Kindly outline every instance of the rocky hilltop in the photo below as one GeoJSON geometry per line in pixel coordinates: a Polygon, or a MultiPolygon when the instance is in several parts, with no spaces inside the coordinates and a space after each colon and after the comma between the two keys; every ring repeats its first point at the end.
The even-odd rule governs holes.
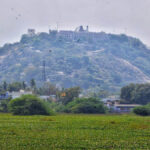
{"type": "Polygon", "coordinates": [[[81,26],[74,31],[62,31],[50,30],[49,33],[44,33],[44,32],[36,34],[34,29],[30,29],[27,34],[22,35],[20,42],[12,44],[6,44],[0,48],[0,82],[5,80],[10,82],[15,81],[25,81],[29,82],[31,78],[35,79],[39,86],[43,81],[42,75],[43,69],[43,61],[45,62],[46,78],[49,81],[63,87],[80,86],[85,89],[88,89],[94,87],[98,87],[102,89],[113,91],[117,91],[123,86],[129,83],[133,83],[150,82],[150,51],[139,39],[135,38],[122,34],[119,35],[109,34],[102,32],[97,33],[88,31],[88,27],[84,30],[82,26],[81,26]]]}

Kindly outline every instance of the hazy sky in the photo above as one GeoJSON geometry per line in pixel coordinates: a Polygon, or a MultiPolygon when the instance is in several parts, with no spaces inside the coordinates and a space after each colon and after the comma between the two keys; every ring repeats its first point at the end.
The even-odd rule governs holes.
{"type": "Polygon", "coordinates": [[[141,39],[145,43],[150,47],[150,0],[0,0],[0,44],[1,46],[5,43],[16,41],[18,41],[23,33],[26,33],[27,28],[35,28],[37,32],[46,31],[47,33],[49,28],[55,29],[58,24],[58,29],[73,29],[77,26],[82,25],[89,25],[90,31],[102,31],[114,33],[125,33],[129,35],[135,36],[141,39]]]}

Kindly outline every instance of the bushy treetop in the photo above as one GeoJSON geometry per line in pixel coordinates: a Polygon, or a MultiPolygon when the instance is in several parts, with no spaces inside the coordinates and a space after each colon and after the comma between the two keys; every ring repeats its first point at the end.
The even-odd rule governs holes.
{"type": "Polygon", "coordinates": [[[129,85],[128,85],[124,87],[121,89],[121,93],[120,95],[121,99],[122,99],[129,103],[144,104],[146,104],[150,102],[150,84],[131,84],[129,85]]]}
{"type": "Polygon", "coordinates": [[[11,112],[15,115],[50,115],[50,111],[43,101],[41,99],[34,95],[24,95],[20,97],[12,100],[9,102],[9,106],[10,112],[11,112]]]}
{"type": "Polygon", "coordinates": [[[96,113],[94,114],[105,113],[106,111],[106,107],[104,105],[99,99],[95,98],[77,98],[75,99],[66,106],[66,110],[67,112],[78,113],[96,113]]]}

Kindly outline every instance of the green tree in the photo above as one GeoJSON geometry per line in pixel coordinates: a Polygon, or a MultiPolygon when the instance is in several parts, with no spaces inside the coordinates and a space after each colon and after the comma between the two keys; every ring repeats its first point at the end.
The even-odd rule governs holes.
{"type": "Polygon", "coordinates": [[[9,108],[10,112],[11,112],[15,115],[50,115],[51,113],[49,109],[45,103],[41,99],[34,95],[24,95],[20,97],[12,100],[9,103],[9,108]]]}
{"type": "Polygon", "coordinates": [[[81,88],[79,87],[74,87],[72,88],[68,88],[61,92],[60,95],[60,101],[65,105],[72,101],[74,98],[78,98],[80,93],[81,93],[81,88]]]}
{"type": "Polygon", "coordinates": [[[7,98],[9,99],[1,100],[0,105],[0,112],[10,112],[8,110],[8,106],[9,102],[11,99],[12,98],[7,98]]]}
{"type": "Polygon", "coordinates": [[[10,83],[8,86],[8,91],[12,92],[13,91],[20,91],[18,90],[22,89],[22,83],[20,82],[12,82],[14,83],[10,83]]]}
{"type": "Polygon", "coordinates": [[[24,88],[25,90],[27,86],[24,80],[22,83],[23,90],[24,88]]]}
{"type": "Polygon", "coordinates": [[[125,100],[131,103],[132,103],[131,98],[132,98],[132,94],[135,89],[136,85],[135,84],[131,84],[126,86],[125,85],[122,89],[121,87],[121,91],[120,98],[125,100]]]}
{"type": "Polygon", "coordinates": [[[77,113],[98,113],[96,114],[102,113],[106,113],[107,109],[104,105],[100,100],[101,99],[93,98],[77,98],[75,99],[71,102],[67,104],[66,108],[66,112],[77,113]]]}
{"type": "Polygon", "coordinates": [[[129,103],[145,104],[146,104],[150,102],[150,84],[131,84],[127,86],[126,86],[121,89],[121,92],[120,97],[125,101],[129,103]]]}
{"type": "Polygon", "coordinates": [[[105,98],[107,97],[111,94],[109,92],[104,90],[101,90],[97,92],[92,93],[94,92],[88,94],[91,95],[88,97],[92,97],[105,98]]]}
{"type": "Polygon", "coordinates": [[[45,86],[43,86],[38,89],[37,89],[36,93],[42,95],[57,95],[55,94],[59,91],[56,87],[56,86],[48,82],[43,85],[45,86]]]}
{"type": "Polygon", "coordinates": [[[3,88],[6,92],[8,86],[6,81],[4,81],[3,84],[3,88]]]}
{"type": "Polygon", "coordinates": [[[31,79],[30,84],[30,85],[32,88],[36,88],[36,83],[34,79],[31,79]]]}
{"type": "Polygon", "coordinates": [[[143,116],[147,116],[150,115],[150,104],[148,104],[144,106],[139,106],[134,108],[133,111],[135,114],[143,116]]]}
{"type": "Polygon", "coordinates": [[[132,93],[131,101],[134,103],[141,104],[145,105],[146,104],[150,102],[150,84],[137,84],[135,89],[132,93]]]}

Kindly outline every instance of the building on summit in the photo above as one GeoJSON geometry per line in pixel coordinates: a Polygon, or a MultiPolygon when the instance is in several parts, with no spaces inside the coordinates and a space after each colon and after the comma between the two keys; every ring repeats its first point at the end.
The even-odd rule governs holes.
{"type": "MultiPolygon", "coordinates": [[[[97,39],[102,38],[106,39],[107,38],[104,32],[90,32],[89,30],[89,26],[83,27],[82,25],[78,27],[73,31],[69,30],[59,30],[59,31],[55,29],[56,30],[51,30],[50,28],[49,33],[49,35],[52,35],[56,37],[61,39],[62,38],[66,39],[67,40],[75,40],[77,41],[83,38],[92,39],[97,39]]],[[[36,34],[35,31],[35,29],[28,29],[28,33],[27,35],[32,37],[33,36],[36,34]]]]}
{"type": "Polygon", "coordinates": [[[61,31],[53,30],[49,30],[49,34],[54,35],[55,35],[59,38],[64,38],[70,40],[77,40],[81,38],[89,38],[93,39],[103,37],[101,36],[105,34],[102,32],[89,32],[89,26],[86,26],[85,30],[84,27],[82,25],[78,27],[73,31],[67,30],[59,30],[61,31]]]}
{"type": "Polygon", "coordinates": [[[34,36],[35,34],[35,29],[28,29],[28,35],[30,36],[34,36]]]}

